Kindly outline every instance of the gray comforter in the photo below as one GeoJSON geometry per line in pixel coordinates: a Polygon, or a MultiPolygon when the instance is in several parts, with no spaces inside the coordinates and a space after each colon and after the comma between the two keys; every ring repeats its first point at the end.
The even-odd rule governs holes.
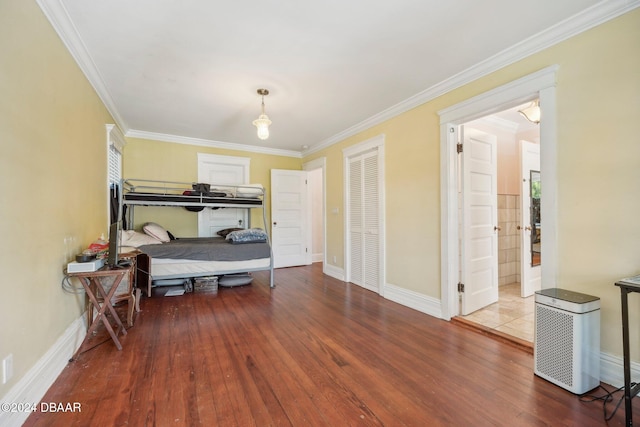
{"type": "Polygon", "coordinates": [[[214,237],[210,238],[180,238],[166,243],[140,246],[139,249],[153,258],[185,259],[207,261],[236,261],[266,258],[270,258],[270,247],[268,243],[256,243],[232,244],[220,237],[214,237]]]}

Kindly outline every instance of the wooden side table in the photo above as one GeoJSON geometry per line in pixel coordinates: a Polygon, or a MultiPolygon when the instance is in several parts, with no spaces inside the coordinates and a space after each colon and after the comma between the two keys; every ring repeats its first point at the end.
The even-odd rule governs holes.
{"type": "Polygon", "coordinates": [[[130,252],[119,254],[119,259],[127,262],[130,264],[131,270],[128,277],[124,278],[125,283],[120,285],[120,290],[117,291],[112,300],[112,305],[122,301],[128,301],[127,320],[128,327],[133,327],[133,316],[134,312],[140,312],[140,290],[136,285],[138,281],[137,272],[137,260],[140,253],[138,250],[133,252],[130,252]]]}
{"type": "Polygon", "coordinates": [[[122,267],[113,267],[106,266],[94,272],[66,273],[70,277],[75,277],[79,279],[83,286],[89,299],[90,303],[89,311],[90,315],[89,327],[85,338],[83,342],[70,360],[71,361],[75,360],[78,355],[84,351],[85,345],[101,321],[110,335],[118,350],[122,350],[122,346],[118,338],[121,331],[124,336],[127,332],[112,304],[113,298],[121,282],[127,275],[131,276],[132,266],[122,267]],[[103,286],[103,279],[110,277],[113,281],[110,288],[107,292],[103,286]],[[111,315],[118,329],[115,332],[107,316],[107,312],[111,315]],[[98,310],[97,315],[93,318],[93,308],[98,310]]]}

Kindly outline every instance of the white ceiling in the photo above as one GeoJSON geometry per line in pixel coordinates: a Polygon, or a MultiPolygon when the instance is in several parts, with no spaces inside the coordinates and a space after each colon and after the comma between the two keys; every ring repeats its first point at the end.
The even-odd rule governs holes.
{"type": "Polygon", "coordinates": [[[437,91],[464,83],[610,18],[612,11],[624,12],[634,0],[540,0],[533,2],[498,0],[329,0],[321,1],[264,0],[216,1],[208,0],[37,0],[126,135],[226,146],[239,143],[243,149],[300,151],[326,145],[358,130],[358,126],[382,120],[436,96],[437,91]],[[265,98],[266,112],[273,122],[269,140],[260,141],[251,123],[261,111],[257,88],[267,88],[271,93],[265,98]]]}

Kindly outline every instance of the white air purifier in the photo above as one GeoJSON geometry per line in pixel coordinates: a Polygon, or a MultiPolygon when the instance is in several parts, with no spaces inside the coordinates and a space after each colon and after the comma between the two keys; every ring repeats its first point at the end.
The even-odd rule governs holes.
{"type": "Polygon", "coordinates": [[[536,292],[535,299],[534,373],[539,376],[575,394],[583,394],[599,386],[600,378],[600,298],[557,288],[553,288],[536,292]]]}

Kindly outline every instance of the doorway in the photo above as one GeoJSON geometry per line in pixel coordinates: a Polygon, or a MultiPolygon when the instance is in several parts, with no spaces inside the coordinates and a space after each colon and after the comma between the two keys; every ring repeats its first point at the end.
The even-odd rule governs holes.
{"type": "Polygon", "coordinates": [[[441,216],[442,220],[441,235],[441,300],[442,318],[448,320],[458,315],[460,308],[458,288],[460,272],[460,234],[458,218],[459,207],[457,170],[458,164],[457,143],[459,139],[458,125],[528,102],[539,99],[541,107],[544,112],[540,126],[541,154],[541,186],[544,190],[544,204],[540,206],[541,215],[544,220],[546,238],[541,241],[541,250],[544,257],[544,268],[541,273],[542,288],[556,287],[558,258],[557,253],[557,163],[556,148],[557,144],[556,101],[555,88],[558,66],[551,66],[438,112],[441,126],[440,138],[441,168],[441,216]]]}
{"type": "Polygon", "coordinates": [[[323,262],[323,272],[326,273],[327,262],[326,251],[326,179],[325,175],[326,167],[326,157],[320,157],[303,164],[303,170],[308,172],[309,186],[309,201],[308,208],[311,213],[311,263],[323,262]]]}
{"type": "MultiPolygon", "coordinates": [[[[464,271],[470,267],[466,261],[468,227],[463,224],[461,231],[463,238],[460,250],[463,261],[461,275],[465,284],[465,295],[461,299],[461,314],[465,320],[482,326],[529,342],[533,342],[534,324],[534,291],[540,290],[539,238],[534,235],[539,235],[540,225],[539,216],[536,221],[530,220],[530,213],[539,212],[540,194],[538,190],[531,198],[531,184],[539,190],[540,160],[540,138],[539,125],[529,121],[518,112],[532,104],[528,102],[466,123],[461,132],[465,143],[460,179],[463,188],[472,186],[474,198],[480,184],[466,181],[476,176],[467,171],[475,167],[473,163],[468,164],[468,156],[464,156],[474,133],[492,136],[496,141],[495,193],[486,193],[494,200],[487,206],[498,206],[494,213],[497,217],[495,224],[488,224],[486,228],[489,236],[495,239],[496,247],[492,257],[485,257],[485,265],[491,259],[498,273],[494,275],[486,274],[479,277],[494,279],[493,288],[487,285],[482,288],[494,291],[494,298],[488,300],[472,290],[479,288],[475,276],[464,271]],[[533,185],[531,177],[537,177],[533,185]]],[[[463,196],[462,218],[478,216],[468,209],[467,197],[463,196]]],[[[471,243],[473,250],[479,245],[471,243]]],[[[472,219],[474,224],[478,224],[478,219],[472,219]]]]}
{"type": "Polygon", "coordinates": [[[325,203],[326,185],[325,181],[326,158],[322,157],[303,164],[303,170],[271,170],[271,209],[272,243],[274,259],[274,266],[278,268],[310,264],[316,262],[323,262],[323,273],[326,266],[326,226],[325,203]]]}
{"type": "Polygon", "coordinates": [[[308,171],[271,169],[271,242],[274,268],[288,267],[311,264],[311,251],[310,214],[308,202],[308,171]]]}

